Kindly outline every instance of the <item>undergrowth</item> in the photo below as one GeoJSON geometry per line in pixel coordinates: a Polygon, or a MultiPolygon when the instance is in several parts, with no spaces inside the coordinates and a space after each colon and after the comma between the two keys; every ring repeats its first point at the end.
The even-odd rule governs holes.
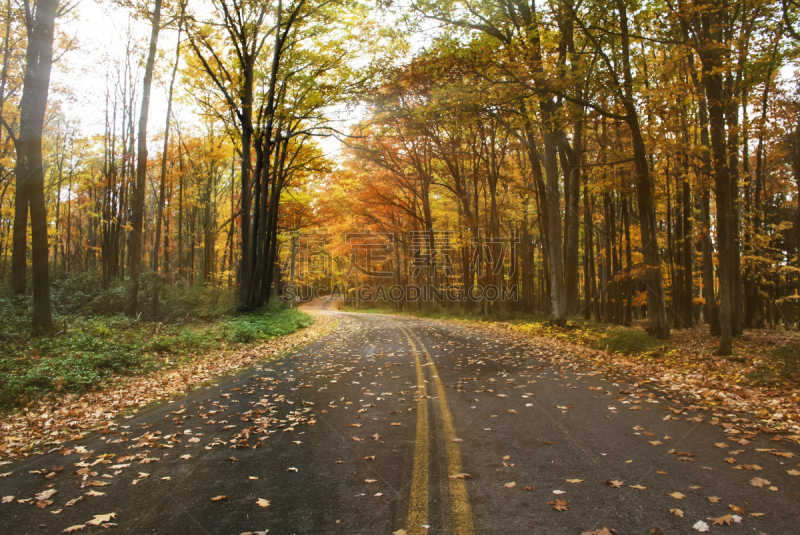
{"type": "Polygon", "coordinates": [[[222,315],[206,320],[195,317],[181,322],[147,322],[116,314],[100,316],[72,315],[56,315],[57,331],[51,336],[31,337],[27,323],[29,315],[24,307],[0,298],[0,405],[9,407],[58,393],[74,392],[79,393],[95,388],[118,376],[136,375],[174,366],[222,347],[233,349],[240,345],[253,343],[292,333],[313,323],[313,318],[299,311],[286,309],[276,302],[268,310],[245,315],[222,315]]]}

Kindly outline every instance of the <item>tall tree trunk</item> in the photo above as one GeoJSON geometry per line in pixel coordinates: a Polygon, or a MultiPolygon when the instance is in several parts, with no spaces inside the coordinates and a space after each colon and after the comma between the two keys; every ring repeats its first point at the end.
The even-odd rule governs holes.
{"type": "Polygon", "coordinates": [[[632,91],[633,84],[630,61],[629,36],[627,11],[623,0],[616,0],[621,26],[621,37],[623,66],[626,120],[630,129],[636,178],[636,192],[639,211],[643,257],[645,266],[644,279],[647,286],[648,331],[657,338],[662,339],[668,338],[670,334],[670,327],[666,312],[666,307],[664,299],[659,248],[656,231],[655,210],[652,197],[652,186],[645,142],[641,131],[632,91]]]}
{"type": "Polygon", "coordinates": [[[709,72],[706,76],[706,90],[709,101],[710,134],[713,153],[716,196],[719,267],[720,305],[719,319],[720,323],[720,343],[718,354],[722,356],[731,355],[733,330],[732,326],[733,302],[733,241],[732,214],[733,210],[724,126],[724,113],[721,75],[709,72]]]}
{"type": "Polygon", "coordinates": [[[566,308],[568,314],[577,314],[579,306],[578,286],[579,282],[579,237],[580,215],[579,207],[580,193],[580,154],[582,143],[582,118],[579,117],[575,126],[573,146],[576,154],[573,161],[568,155],[569,148],[564,140],[562,144],[562,168],[564,172],[565,211],[564,248],[564,277],[566,308]]]}
{"type": "Polygon", "coordinates": [[[722,72],[724,60],[720,46],[723,40],[723,18],[722,7],[717,6],[702,18],[701,44],[698,50],[703,63],[703,77],[708,105],[711,147],[713,158],[713,172],[715,185],[717,216],[717,236],[719,260],[719,288],[720,306],[719,310],[720,336],[719,355],[727,356],[732,354],[733,319],[734,247],[734,221],[732,191],[725,130],[725,97],[722,72]]]}
{"type": "MultiPolygon", "coordinates": [[[[42,153],[42,135],[48,96],[53,55],[54,29],[59,0],[39,0],[35,9],[34,20],[27,20],[29,31],[23,92],[20,102],[20,130],[16,145],[17,159],[16,168],[18,195],[15,206],[15,221],[12,266],[12,286],[14,295],[19,295],[25,291],[25,269],[27,249],[27,213],[23,214],[30,207],[32,243],[33,331],[48,331],[53,329],[49,282],[47,223],[44,188],[44,173],[42,153]]],[[[31,16],[30,4],[26,1],[26,17],[31,16]]]]}
{"type": "Polygon", "coordinates": [[[128,303],[125,308],[128,315],[133,316],[137,314],[141,264],[142,260],[142,241],[145,191],[147,167],[147,127],[151,89],[158,37],[160,28],[161,0],[156,0],[152,17],[152,27],[143,85],[141,109],[138,130],[136,177],[132,202],[129,262],[129,271],[131,284],[128,303]]]}
{"type": "MultiPolygon", "coordinates": [[[[175,60],[171,76],[169,88],[165,124],[163,152],[161,160],[160,173],[159,198],[156,213],[156,221],[154,239],[152,270],[156,280],[154,288],[152,305],[153,311],[153,316],[157,316],[160,284],[160,278],[158,273],[159,265],[159,254],[163,213],[165,201],[165,189],[171,113],[174,85],[180,59],[181,37],[181,32],[183,25],[185,3],[181,2],[175,60]]],[[[169,267],[165,264],[165,268],[169,267]]]]}

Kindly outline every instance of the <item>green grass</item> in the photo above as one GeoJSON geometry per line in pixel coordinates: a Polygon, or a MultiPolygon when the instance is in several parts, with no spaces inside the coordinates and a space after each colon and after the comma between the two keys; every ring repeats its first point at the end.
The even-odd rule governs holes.
{"type": "Polygon", "coordinates": [[[34,338],[28,336],[25,327],[25,315],[5,300],[0,301],[0,405],[8,407],[24,404],[32,400],[67,392],[83,392],[100,386],[121,376],[137,375],[160,369],[173,367],[220,347],[233,348],[246,344],[256,343],[293,332],[313,324],[313,319],[304,313],[275,306],[268,311],[236,316],[226,316],[206,321],[194,320],[181,324],[168,325],[137,321],[121,315],[85,317],[57,318],[58,333],[50,336],[34,338]]]}
{"type": "Polygon", "coordinates": [[[591,346],[598,349],[626,354],[640,354],[659,349],[663,344],[643,331],[629,328],[608,328],[602,336],[592,341],[591,346]]]}
{"type": "Polygon", "coordinates": [[[748,373],[746,378],[751,382],[760,384],[764,386],[773,387],[789,382],[796,383],[800,382],[800,348],[796,345],[779,346],[765,353],[764,358],[758,358],[757,371],[748,373]]]}

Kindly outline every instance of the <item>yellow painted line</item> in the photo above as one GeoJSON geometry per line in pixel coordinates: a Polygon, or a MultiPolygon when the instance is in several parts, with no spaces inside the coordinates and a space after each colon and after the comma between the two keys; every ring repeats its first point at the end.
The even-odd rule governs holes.
{"type": "MultiPolygon", "coordinates": [[[[458,474],[463,472],[460,450],[457,443],[452,440],[456,438],[452,417],[447,402],[444,387],[434,362],[425,346],[412,331],[411,335],[417,342],[430,366],[436,389],[440,407],[446,450],[448,475],[458,474]]],[[[465,479],[454,479],[448,478],[449,484],[452,513],[452,533],[460,535],[469,535],[475,533],[472,515],[466,483],[465,479]]]]}
{"type": "Polygon", "coordinates": [[[415,360],[417,383],[417,395],[419,400],[417,404],[417,416],[410,501],[407,524],[407,534],[412,535],[422,534],[427,532],[422,526],[428,524],[428,486],[429,474],[428,470],[429,462],[429,434],[427,400],[427,395],[424,375],[419,354],[411,338],[405,330],[401,327],[408,339],[415,360]]]}

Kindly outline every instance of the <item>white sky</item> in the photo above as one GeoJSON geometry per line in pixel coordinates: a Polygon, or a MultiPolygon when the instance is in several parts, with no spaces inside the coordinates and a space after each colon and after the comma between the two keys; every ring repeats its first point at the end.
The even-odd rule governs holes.
{"type": "MultiPolygon", "coordinates": [[[[130,32],[141,48],[138,58],[141,63],[139,86],[136,93],[141,93],[141,78],[143,74],[146,49],[151,29],[149,22],[135,19],[130,14],[130,10],[118,7],[107,0],[80,0],[76,13],[69,20],[62,20],[57,23],[60,31],[77,38],[77,47],[63,56],[52,73],[51,99],[60,100],[71,116],[80,120],[81,129],[85,135],[101,134],[104,128],[105,112],[106,72],[115,68],[107,58],[123,57],[130,32]]],[[[156,78],[152,87],[148,127],[148,137],[152,138],[163,130],[167,104],[167,93],[177,36],[177,30],[161,30],[158,41],[159,49],[156,66],[156,78]]],[[[340,130],[345,131],[364,115],[364,107],[358,106],[347,111],[344,107],[329,110],[329,116],[337,120],[336,125],[340,130]]],[[[184,125],[197,124],[192,109],[186,105],[173,101],[173,112],[184,125]]],[[[334,138],[323,138],[318,141],[325,152],[333,156],[341,150],[341,144],[334,138]]],[[[412,54],[416,53],[430,41],[431,34],[418,36],[412,40],[412,54]]],[[[392,21],[396,18],[389,13],[384,20],[392,21]]],[[[138,117],[140,103],[136,103],[136,113],[138,117]]],[[[151,150],[161,150],[155,146],[151,150]]]]}
{"type": "MultiPolygon", "coordinates": [[[[53,99],[65,100],[65,94],[58,91],[58,87],[66,87],[71,94],[68,98],[67,107],[73,116],[80,119],[85,133],[90,134],[102,133],[104,126],[106,79],[106,69],[113,68],[105,58],[109,56],[119,57],[124,53],[129,27],[141,46],[146,47],[150,33],[149,22],[132,19],[127,10],[121,9],[108,2],[99,2],[95,0],[82,0],[78,6],[76,20],[59,21],[59,30],[71,36],[76,36],[77,48],[66,53],[55,67],[52,76],[53,99]]],[[[167,104],[167,81],[157,80],[153,85],[151,93],[149,132],[156,132],[163,128],[167,104]]],[[[177,37],[177,31],[161,30],[159,37],[159,49],[172,59],[177,37]]],[[[161,65],[166,65],[164,54],[160,56],[161,65]]],[[[139,59],[143,63],[145,58],[140,55],[139,59]]]]}

